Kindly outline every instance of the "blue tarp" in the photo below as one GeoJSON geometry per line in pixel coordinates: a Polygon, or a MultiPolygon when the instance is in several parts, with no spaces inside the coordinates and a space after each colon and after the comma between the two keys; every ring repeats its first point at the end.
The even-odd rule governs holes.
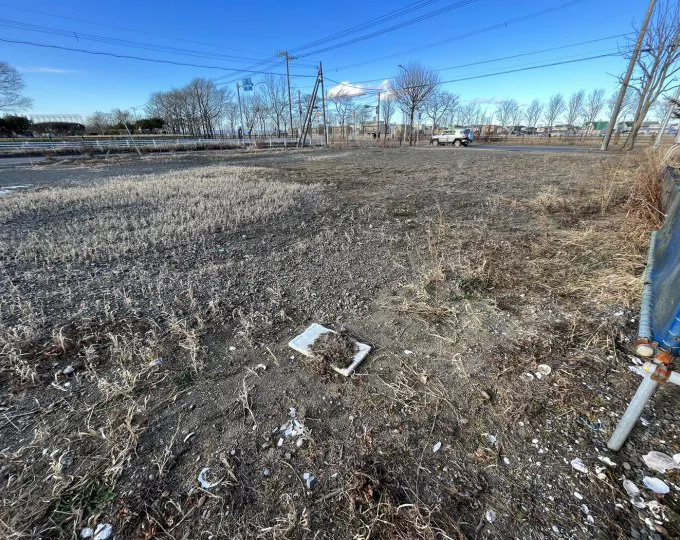
{"type": "Polygon", "coordinates": [[[675,186],[669,199],[666,219],[662,228],[656,233],[652,253],[652,266],[647,279],[651,284],[651,325],[652,339],[659,344],[660,348],[670,352],[675,356],[680,356],[680,195],[675,186]]]}

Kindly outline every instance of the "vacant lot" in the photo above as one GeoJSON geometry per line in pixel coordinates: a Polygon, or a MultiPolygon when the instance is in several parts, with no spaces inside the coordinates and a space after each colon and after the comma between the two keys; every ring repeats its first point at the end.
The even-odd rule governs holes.
{"type": "Polygon", "coordinates": [[[661,392],[621,454],[607,453],[605,443],[639,380],[628,369],[648,231],[622,208],[632,170],[622,156],[527,153],[437,148],[249,153],[45,167],[31,171],[7,171],[11,182],[35,186],[0,199],[0,498],[0,537],[75,538],[83,528],[109,522],[118,538],[622,538],[680,534],[677,489],[650,507],[635,509],[621,484],[624,475],[641,487],[646,502],[655,498],[640,482],[647,471],[640,457],[651,450],[677,453],[674,388],[661,392]],[[314,321],[345,331],[375,348],[349,380],[289,350],[286,342],[314,321]],[[588,473],[572,468],[574,458],[582,459],[588,473]]]}

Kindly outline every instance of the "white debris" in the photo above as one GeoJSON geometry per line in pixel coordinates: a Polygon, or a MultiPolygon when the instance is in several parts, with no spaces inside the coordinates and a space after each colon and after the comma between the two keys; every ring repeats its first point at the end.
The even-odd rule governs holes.
{"type": "Polygon", "coordinates": [[[539,364],[537,367],[537,374],[539,374],[543,376],[547,376],[551,374],[552,370],[551,366],[550,366],[546,364],[539,364]]]}
{"type": "Polygon", "coordinates": [[[229,351],[233,351],[232,352],[236,350],[236,347],[234,346],[229,346],[229,351]]]}
{"type": "Polygon", "coordinates": [[[642,425],[646,427],[650,425],[651,423],[650,421],[643,417],[640,417],[640,422],[642,425]]]}
{"type": "Polygon", "coordinates": [[[297,437],[305,434],[306,429],[303,423],[296,418],[293,418],[285,424],[281,426],[280,430],[286,438],[297,437]]]}
{"type": "Polygon", "coordinates": [[[589,524],[594,524],[594,517],[593,519],[592,515],[588,514],[586,518],[586,520],[588,523],[589,524]]]}
{"type": "Polygon", "coordinates": [[[432,448],[433,453],[435,453],[439,451],[442,445],[443,444],[439,441],[433,445],[433,450],[432,448]]]}
{"type": "Polygon", "coordinates": [[[614,468],[618,465],[609,458],[610,457],[604,456],[598,456],[598,459],[604,463],[608,466],[614,468]]]}
{"type": "Polygon", "coordinates": [[[94,536],[94,540],[108,540],[112,536],[113,532],[113,528],[111,524],[103,523],[98,525],[95,531],[94,536]]]}
{"type": "Polygon", "coordinates": [[[486,519],[489,523],[493,523],[496,521],[497,517],[495,511],[490,509],[491,510],[487,510],[485,515],[486,519]]]}
{"type": "Polygon", "coordinates": [[[581,511],[586,515],[590,514],[590,511],[587,505],[583,504],[581,506],[581,511]]]}
{"type": "Polygon", "coordinates": [[[574,492],[573,495],[579,500],[583,500],[584,496],[580,493],[578,492],[574,492]]]}
{"type": "Polygon", "coordinates": [[[80,538],[90,538],[94,535],[94,531],[92,528],[86,527],[81,530],[80,534],[80,538]]]}
{"type": "Polygon", "coordinates": [[[317,479],[315,475],[311,473],[307,472],[306,471],[303,475],[303,479],[305,480],[305,484],[307,488],[307,489],[312,490],[315,486],[317,482],[317,479]]]}
{"type": "Polygon", "coordinates": [[[649,489],[658,494],[667,494],[670,490],[669,486],[661,480],[655,477],[647,477],[647,476],[643,478],[643,484],[649,489]]]}
{"type": "Polygon", "coordinates": [[[402,352],[406,355],[412,355],[413,353],[413,351],[406,349],[402,352]]]}
{"type": "MultiPolygon", "coordinates": [[[[309,357],[314,357],[314,353],[311,348],[315,342],[321,335],[329,333],[336,333],[336,332],[317,323],[313,323],[303,332],[291,340],[288,344],[289,347],[302,354],[309,357]]],[[[348,378],[366,357],[372,349],[370,345],[353,340],[356,350],[351,362],[348,366],[341,366],[331,365],[331,368],[336,372],[348,378]]]]}
{"type": "Polygon", "coordinates": [[[522,378],[522,379],[529,382],[534,380],[534,378],[535,378],[533,374],[528,372],[526,372],[519,376],[522,378]]]}
{"type": "Polygon", "coordinates": [[[510,460],[507,456],[504,456],[503,459],[503,463],[506,465],[510,465],[511,461],[510,460]]]}
{"type": "Polygon", "coordinates": [[[583,461],[579,458],[575,458],[570,462],[572,467],[576,470],[583,473],[587,473],[588,471],[587,467],[586,466],[583,461]]]}
{"type": "Polygon", "coordinates": [[[215,482],[210,482],[206,477],[208,473],[212,470],[208,467],[201,470],[198,476],[198,480],[202,488],[206,489],[210,489],[215,487],[220,484],[222,480],[215,482]]]}
{"type": "Polygon", "coordinates": [[[673,455],[673,460],[680,464],[680,453],[678,453],[673,455]]]}
{"type": "Polygon", "coordinates": [[[629,497],[634,497],[640,495],[640,491],[636,484],[630,480],[626,478],[624,478],[623,482],[623,486],[629,497]]]}
{"type": "Polygon", "coordinates": [[[75,371],[74,367],[71,365],[69,365],[63,369],[62,372],[65,375],[70,375],[74,373],[75,371]]]}
{"type": "Polygon", "coordinates": [[[489,444],[494,445],[496,444],[497,440],[496,436],[495,436],[491,434],[486,434],[486,437],[489,444]]]}
{"type": "Polygon", "coordinates": [[[635,365],[629,365],[628,367],[629,371],[633,372],[633,373],[642,377],[646,376],[645,372],[639,367],[635,365]]]}
{"type": "Polygon", "coordinates": [[[187,434],[183,440],[184,444],[185,443],[195,435],[195,432],[190,432],[188,435],[187,434]]]}
{"type": "Polygon", "coordinates": [[[664,453],[656,451],[650,451],[648,454],[644,455],[642,459],[649,468],[657,472],[666,473],[668,470],[679,469],[680,465],[671,457],[664,453]]]}
{"type": "Polygon", "coordinates": [[[642,498],[642,497],[638,495],[638,496],[631,497],[630,501],[636,508],[643,509],[647,506],[645,502],[642,498]]]}

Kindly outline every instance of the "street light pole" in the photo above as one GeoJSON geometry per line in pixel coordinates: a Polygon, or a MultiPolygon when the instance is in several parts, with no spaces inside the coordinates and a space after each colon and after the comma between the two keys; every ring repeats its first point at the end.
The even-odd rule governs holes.
{"type": "Polygon", "coordinates": [[[237,82],[236,87],[237,85],[237,91],[239,107],[240,118],[241,128],[241,143],[243,146],[244,142],[244,132],[243,117],[241,101],[240,90],[240,86],[237,82]]]}

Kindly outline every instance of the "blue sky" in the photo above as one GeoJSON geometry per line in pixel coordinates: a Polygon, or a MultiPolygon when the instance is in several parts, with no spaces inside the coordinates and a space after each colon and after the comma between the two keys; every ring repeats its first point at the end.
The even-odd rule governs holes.
{"type": "MultiPolygon", "coordinates": [[[[294,75],[314,75],[316,62],[323,61],[328,86],[344,81],[374,87],[397,72],[399,64],[417,60],[436,70],[594,40],[590,43],[520,57],[440,71],[441,80],[460,79],[507,70],[612,53],[626,42],[618,35],[631,32],[633,22],[642,19],[647,2],[640,0],[546,0],[542,1],[472,0],[404,0],[397,2],[370,2],[351,0],[341,2],[221,1],[180,2],[119,0],[115,2],[23,0],[0,0],[2,39],[229,68],[245,68],[285,73],[284,62],[256,65],[284,48],[302,57],[290,63],[294,75]],[[370,23],[365,29],[321,46],[300,47],[402,8],[404,13],[388,21],[370,23]],[[366,40],[360,37],[438,10],[437,15],[366,40]],[[155,50],[132,48],[109,40],[125,40],[154,46],[155,50]],[[317,49],[347,42],[351,43],[324,52],[317,49]],[[166,48],[190,49],[193,57],[166,48]]],[[[215,78],[233,88],[233,79],[248,76],[256,81],[259,75],[109,57],[0,41],[0,59],[17,67],[24,75],[27,95],[35,100],[31,114],[89,114],[95,110],[142,107],[151,92],[184,85],[196,77],[215,78]]],[[[625,70],[625,60],[618,55],[593,60],[446,84],[448,89],[460,95],[464,102],[479,102],[493,109],[495,101],[513,98],[524,104],[535,98],[544,99],[558,91],[566,95],[577,89],[606,88],[608,96],[615,87],[615,76],[625,70]]],[[[293,88],[309,92],[314,78],[293,77],[293,88]]]]}

